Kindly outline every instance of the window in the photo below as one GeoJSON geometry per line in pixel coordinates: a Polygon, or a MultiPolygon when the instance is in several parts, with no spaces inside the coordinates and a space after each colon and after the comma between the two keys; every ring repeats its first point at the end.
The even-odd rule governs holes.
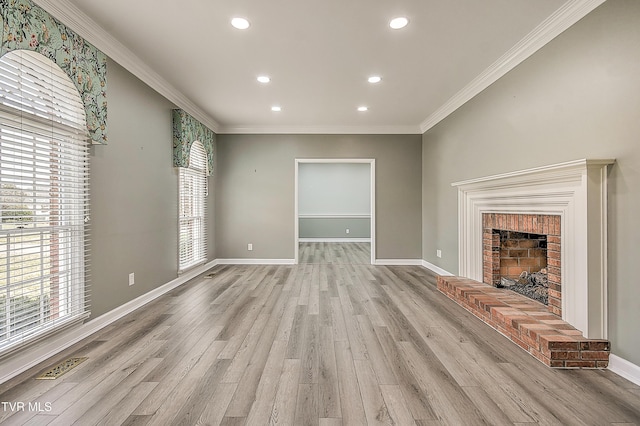
{"type": "Polygon", "coordinates": [[[206,231],[205,227],[207,186],[207,156],[203,144],[197,141],[191,145],[189,160],[189,166],[185,168],[180,168],[179,179],[179,272],[206,262],[206,231]]]}
{"type": "Polygon", "coordinates": [[[89,302],[88,270],[86,221],[89,209],[88,182],[88,147],[84,108],[79,94],[69,77],[54,63],[38,53],[20,50],[7,53],[0,61],[0,352],[7,352],[61,327],[88,317],[89,302]]]}

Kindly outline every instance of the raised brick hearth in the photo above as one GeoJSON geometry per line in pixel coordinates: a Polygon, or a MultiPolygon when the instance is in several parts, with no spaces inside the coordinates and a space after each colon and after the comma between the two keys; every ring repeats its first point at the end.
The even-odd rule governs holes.
{"type": "Polygon", "coordinates": [[[610,341],[599,339],[586,339],[581,332],[555,315],[548,312],[547,307],[543,304],[516,293],[503,290],[467,278],[451,276],[438,276],[437,286],[439,290],[464,308],[511,340],[546,365],[558,368],[607,368],[610,350],[610,341]]]}

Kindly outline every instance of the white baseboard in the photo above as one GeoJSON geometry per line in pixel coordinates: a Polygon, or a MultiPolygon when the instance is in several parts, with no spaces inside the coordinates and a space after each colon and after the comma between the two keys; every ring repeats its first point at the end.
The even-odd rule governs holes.
{"type": "Polygon", "coordinates": [[[421,266],[422,264],[421,259],[377,259],[374,261],[374,265],[383,266],[421,266]]]}
{"type": "Polygon", "coordinates": [[[184,273],[177,278],[138,297],[86,323],[57,334],[50,339],[45,340],[13,355],[2,361],[3,366],[0,378],[0,384],[5,382],[42,362],[95,333],[123,317],[204,272],[219,263],[215,260],[184,273]]]}
{"type": "Polygon", "coordinates": [[[448,276],[453,276],[455,275],[443,269],[424,260],[421,261],[421,266],[432,271],[433,272],[439,275],[448,276]]]}
{"type": "Polygon", "coordinates": [[[622,377],[640,386],[640,366],[634,364],[624,359],[613,354],[610,354],[609,363],[608,369],[622,377]]]}
{"type": "Polygon", "coordinates": [[[321,242],[336,243],[355,242],[353,243],[360,242],[371,242],[371,238],[299,238],[298,241],[301,242],[321,242]]]}
{"type": "Polygon", "coordinates": [[[222,265],[291,265],[295,264],[295,259],[265,259],[243,258],[238,258],[236,259],[217,259],[217,264],[222,265]]]}

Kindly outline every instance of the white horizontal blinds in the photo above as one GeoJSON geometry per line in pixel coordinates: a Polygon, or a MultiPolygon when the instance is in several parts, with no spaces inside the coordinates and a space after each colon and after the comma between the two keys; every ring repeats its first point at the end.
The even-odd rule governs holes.
{"type": "Polygon", "coordinates": [[[68,323],[83,318],[89,310],[88,259],[88,243],[85,223],[89,213],[89,162],[84,109],[78,91],[64,72],[56,65],[40,54],[28,51],[12,51],[0,58],[0,352],[7,351],[68,323]]]}
{"type": "Polygon", "coordinates": [[[54,63],[44,56],[31,51],[15,51],[2,58],[1,65],[3,78],[0,84],[3,105],[31,114],[35,118],[40,118],[45,127],[50,128],[53,121],[67,126],[69,130],[74,129],[76,133],[87,134],[84,108],[79,95],[73,83],[63,71],[54,63]]]}
{"type": "Polygon", "coordinates": [[[202,143],[195,141],[191,147],[188,168],[180,168],[179,181],[179,270],[182,271],[206,261],[206,231],[205,227],[206,215],[207,175],[207,155],[202,143]]]}

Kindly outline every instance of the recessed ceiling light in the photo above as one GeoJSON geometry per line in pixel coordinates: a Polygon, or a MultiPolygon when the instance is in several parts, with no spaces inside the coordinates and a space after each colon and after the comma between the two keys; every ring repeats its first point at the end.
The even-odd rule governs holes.
{"type": "Polygon", "coordinates": [[[390,21],[389,26],[393,29],[400,29],[405,27],[408,23],[408,19],[405,17],[396,17],[390,21]]]}
{"type": "Polygon", "coordinates": [[[233,27],[243,30],[249,28],[250,24],[248,20],[244,18],[238,17],[231,19],[231,23],[233,27]]]}
{"type": "Polygon", "coordinates": [[[368,78],[368,82],[371,83],[377,83],[381,81],[381,77],[379,76],[372,76],[368,78]]]}
{"type": "Polygon", "coordinates": [[[265,75],[262,75],[257,77],[257,81],[261,83],[269,83],[271,78],[265,75]]]}
{"type": "Polygon", "coordinates": [[[364,106],[359,106],[357,109],[358,111],[363,112],[368,110],[368,107],[364,106]]]}
{"type": "Polygon", "coordinates": [[[279,106],[272,106],[271,109],[274,112],[279,112],[283,109],[279,106]]]}

